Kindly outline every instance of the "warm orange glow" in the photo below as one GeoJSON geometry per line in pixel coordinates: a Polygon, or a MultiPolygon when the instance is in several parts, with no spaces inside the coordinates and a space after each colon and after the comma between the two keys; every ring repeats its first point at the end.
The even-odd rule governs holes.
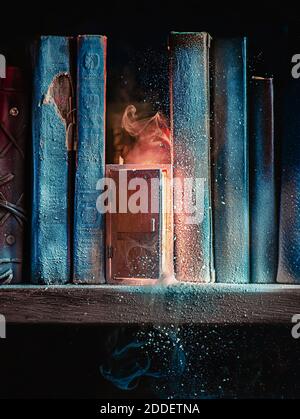
{"type": "Polygon", "coordinates": [[[124,160],[124,164],[171,164],[172,160],[171,153],[171,147],[170,132],[165,119],[158,111],[153,117],[138,119],[137,112],[135,106],[129,105],[125,110],[122,119],[122,127],[129,135],[133,139],[132,143],[125,145],[122,151],[122,157],[124,160]]]}

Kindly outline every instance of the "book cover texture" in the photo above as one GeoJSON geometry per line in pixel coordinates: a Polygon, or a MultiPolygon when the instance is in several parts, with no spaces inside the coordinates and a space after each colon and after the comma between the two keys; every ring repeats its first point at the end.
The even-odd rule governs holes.
{"type": "Polygon", "coordinates": [[[216,282],[248,283],[250,279],[249,236],[249,176],[247,100],[247,43],[246,38],[234,38],[232,39],[217,39],[213,42],[212,53],[213,80],[212,97],[213,102],[212,111],[213,128],[212,143],[213,182],[214,242],[216,282]]]}
{"type": "Polygon", "coordinates": [[[206,33],[170,33],[170,46],[171,60],[170,64],[171,76],[171,126],[174,145],[174,183],[174,199],[175,267],[176,278],[181,281],[202,282],[210,282],[214,281],[212,251],[212,234],[210,172],[210,118],[209,83],[209,58],[210,36],[206,33]]]}
{"type": "Polygon", "coordinates": [[[72,148],[73,113],[72,115],[72,84],[70,72],[70,39],[65,37],[51,36],[44,36],[39,39],[36,49],[36,54],[34,66],[34,90],[32,108],[33,176],[32,214],[31,259],[32,280],[36,283],[49,284],[58,284],[68,282],[70,278],[69,215],[69,152],[72,148]]]}
{"type": "Polygon", "coordinates": [[[105,282],[105,246],[104,215],[98,212],[96,206],[97,197],[99,193],[96,189],[97,181],[105,176],[105,113],[106,75],[106,36],[87,35],[78,37],[77,76],[77,146],[75,192],[74,215],[74,282],[96,284],[105,282]]]}

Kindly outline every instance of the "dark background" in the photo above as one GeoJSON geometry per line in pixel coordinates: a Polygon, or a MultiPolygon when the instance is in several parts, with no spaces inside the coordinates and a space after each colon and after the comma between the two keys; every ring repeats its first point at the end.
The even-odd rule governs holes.
{"type": "MultiPolygon", "coordinates": [[[[160,347],[155,352],[152,339],[147,357],[158,377],[142,377],[136,389],[124,391],[103,378],[100,372],[101,364],[111,369],[119,379],[130,375],[145,363],[143,348],[127,351],[124,359],[115,361],[113,351],[135,341],[140,333],[148,342],[151,330],[141,327],[65,327],[53,325],[45,326],[8,326],[7,340],[0,340],[0,397],[169,397],[273,397],[277,398],[300,397],[300,342],[291,338],[290,326],[214,327],[199,328],[186,325],[177,334],[182,342],[185,361],[182,368],[174,349],[160,347]]],[[[300,12],[294,8],[281,8],[271,3],[267,6],[250,3],[239,8],[212,2],[210,6],[202,1],[185,1],[178,4],[172,1],[120,1],[69,3],[63,2],[13,3],[0,4],[0,52],[6,56],[8,64],[21,66],[27,73],[30,85],[31,67],[31,42],[40,34],[74,35],[88,33],[99,33],[108,35],[108,103],[112,108],[118,103],[126,104],[132,101],[145,102],[155,110],[160,110],[168,115],[167,36],[170,30],[183,31],[207,31],[213,36],[248,36],[250,49],[249,64],[250,75],[274,76],[276,107],[276,143],[279,150],[282,124],[280,114],[282,97],[285,87],[285,79],[290,70],[290,55],[300,52],[300,12]]]]}
{"type": "MultiPolygon", "coordinates": [[[[174,349],[163,345],[161,338],[157,340],[156,348],[150,348],[149,355],[151,362],[150,370],[160,374],[157,378],[143,376],[140,381],[134,380],[130,384],[136,387],[132,390],[122,390],[103,378],[100,372],[101,364],[112,369],[118,379],[126,377],[138,369],[136,362],[140,365],[144,365],[144,348],[128,350],[127,355],[119,361],[114,360],[112,354],[116,347],[122,348],[127,344],[136,340],[137,334],[141,333],[141,327],[130,327],[126,328],[85,326],[77,327],[53,326],[8,326],[7,339],[0,340],[0,398],[149,398],[164,398],[168,397],[187,398],[300,398],[300,341],[291,338],[291,326],[245,327],[228,326],[222,327],[196,327],[186,326],[178,333],[185,355],[185,363],[182,369],[174,357],[174,349]]],[[[156,331],[152,328],[142,328],[145,342],[156,331]]]]}

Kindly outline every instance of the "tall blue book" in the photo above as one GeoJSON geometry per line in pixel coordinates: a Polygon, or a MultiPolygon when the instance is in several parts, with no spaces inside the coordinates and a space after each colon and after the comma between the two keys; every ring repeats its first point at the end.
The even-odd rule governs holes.
{"type": "Polygon", "coordinates": [[[105,282],[105,251],[104,214],[99,213],[96,208],[97,197],[99,193],[96,189],[97,181],[105,176],[105,102],[106,80],[106,37],[95,35],[78,36],[77,65],[77,147],[74,214],[73,280],[77,283],[83,283],[96,284],[105,282]]]}
{"type": "Polygon", "coordinates": [[[203,282],[214,282],[214,276],[212,250],[212,233],[210,171],[210,112],[209,89],[209,58],[210,34],[204,33],[171,33],[170,37],[171,67],[171,124],[174,149],[174,213],[175,253],[175,269],[176,279],[180,281],[203,282]]]}
{"type": "Polygon", "coordinates": [[[69,255],[70,251],[68,214],[69,210],[69,153],[72,149],[73,116],[72,107],[72,84],[70,72],[70,39],[65,37],[51,36],[42,36],[37,43],[34,67],[34,89],[32,107],[33,186],[32,206],[31,263],[32,282],[36,283],[49,284],[61,284],[69,281],[70,271],[69,255]]]}
{"type": "Polygon", "coordinates": [[[214,242],[216,282],[248,283],[250,275],[249,244],[249,195],[248,151],[247,96],[247,43],[246,38],[234,38],[232,39],[216,39],[213,43],[212,53],[213,69],[213,87],[212,91],[213,101],[213,171],[214,242]]]}
{"type": "Polygon", "coordinates": [[[249,107],[250,119],[249,147],[250,151],[250,211],[251,215],[250,226],[250,238],[251,282],[260,283],[274,283],[276,279],[277,267],[278,233],[278,228],[276,194],[275,165],[274,134],[274,109],[273,78],[254,77],[251,81],[251,103],[249,107]]]}
{"type": "Polygon", "coordinates": [[[287,56],[284,63],[289,71],[287,77],[283,79],[282,124],[281,153],[281,178],[279,222],[279,254],[277,278],[278,283],[300,284],[300,119],[299,115],[300,103],[300,83],[298,61],[291,65],[291,58],[297,49],[299,42],[299,37],[291,35],[286,46],[287,56]]]}

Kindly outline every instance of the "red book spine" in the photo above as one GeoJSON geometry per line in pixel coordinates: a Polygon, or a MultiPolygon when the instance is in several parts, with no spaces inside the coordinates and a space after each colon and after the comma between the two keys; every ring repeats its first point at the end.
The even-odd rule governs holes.
{"type": "Polygon", "coordinates": [[[0,284],[22,283],[23,254],[24,246],[24,231],[26,223],[25,204],[25,154],[26,150],[27,116],[27,112],[25,88],[22,72],[17,67],[8,67],[6,71],[6,78],[0,80],[0,284]]]}

